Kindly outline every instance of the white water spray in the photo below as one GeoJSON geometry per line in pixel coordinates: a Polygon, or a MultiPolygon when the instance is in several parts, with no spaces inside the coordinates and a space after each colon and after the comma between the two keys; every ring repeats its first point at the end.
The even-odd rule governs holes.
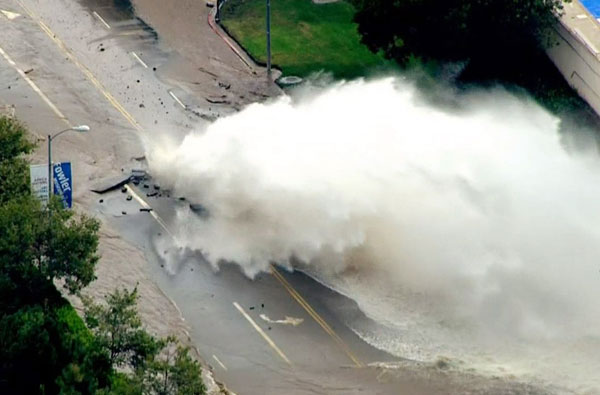
{"type": "Polygon", "coordinates": [[[239,113],[186,136],[181,142],[151,146],[148,155],[152,173],[180,194],[205,206],[210,214],[205,220],[186,211],[178,217],[178,241],[193,249],[201,249],[215,266],[222,260],[237,262],[250,277],[269,266],[270,261],[288,265],[292,256],[324,276],[343,276],[347,273],[376,272],[386,279],[382,287],[395,287],[409,294],[424,296],[434,308],[452,320],[469,322],[488,333],[513,335],[522,338],[599,335],[600,301],[600,164],[594,159],[568,154],[560,143],[559,121],[532,102],[501,92],[473,93],[460,99],[460,110],[451,111],[429,105],[408,82],[389,78],[368,82],[341,83],[296,102],[286,97],[267,104],[254,104],[239,113]]]}

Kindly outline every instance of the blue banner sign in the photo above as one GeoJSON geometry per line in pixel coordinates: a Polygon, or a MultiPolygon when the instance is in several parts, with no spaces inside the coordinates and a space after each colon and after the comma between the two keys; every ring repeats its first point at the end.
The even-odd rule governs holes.
{"type": "Polygon", "coordinates": [[[71,162],[63,162],[61,163],[55,163],[53,168],[54,190],[54,194],[61,196],[62,201],[65,208],[72,208],[72,192],[73,188],[71,166],[71,162]]]}

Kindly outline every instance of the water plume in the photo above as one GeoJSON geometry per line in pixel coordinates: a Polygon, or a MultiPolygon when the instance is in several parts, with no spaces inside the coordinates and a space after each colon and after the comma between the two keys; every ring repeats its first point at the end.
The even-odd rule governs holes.
{"type": "Polygon", "coordinates": [[[292,261],[302,262],[306,269],[330,278],[351,273],[379,272],[383,287],[396,287],[406,294],[421,295],[453,319],[471,322],[492,332],[520,336],[547,337],[589,334],[598,335],[600,284],[600,165],[594,157],[568,153],[561,143],[559,120],[528,99],[515,97],[499,89],[456,96],[452,107],[433,106],[411,83],[395,77],[376,80],[339,83],[297,98],[283,97],[268,103],[250,105],[241,112],[189,133],[182,141],[150,145],[148,155],[151,171],[166,186],[206,208],[208,216],[193,215],[186,207],[176,217],[177,241],[186,247],[201,250],[215,267],[222,261],[236,261],[249,277],[268,268],[271,261],[290,267],[292,261]]]}

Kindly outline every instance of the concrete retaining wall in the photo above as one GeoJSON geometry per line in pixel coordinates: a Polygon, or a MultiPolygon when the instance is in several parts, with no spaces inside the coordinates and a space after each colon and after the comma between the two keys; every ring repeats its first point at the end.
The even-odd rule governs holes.
{"type": "Polygon", "coordinates": [[[600,61],[598,58],[599,52],[596,46],[591,42],[576,29],[571,28],[562,23],[556,25],[555,31],[558,45],[554,46],[547,50],[548,55],[567,81],[578,93],[581,97],[585,99],[596,112],[600,115],[600,61]]]}

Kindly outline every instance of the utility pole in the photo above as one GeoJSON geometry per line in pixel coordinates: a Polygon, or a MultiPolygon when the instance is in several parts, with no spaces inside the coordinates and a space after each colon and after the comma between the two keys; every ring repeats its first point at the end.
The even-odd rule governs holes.
{"type": "Polygon", "coordinates": [[[266,42],[267,50],[267,75],[270,81],[271,75],[271,17],[270,0],[266,0],[266,36],[267,44],[266,42]]]}
{"type": "Polygon", "coordinates": [[[51,145],[52,141],[52,137],[50,134],[47,136],[48,150],[48,207],[50,207],[50,202],[52,195],[52,184],[53,186],[52,179],[52,147],[51,145]]]}

